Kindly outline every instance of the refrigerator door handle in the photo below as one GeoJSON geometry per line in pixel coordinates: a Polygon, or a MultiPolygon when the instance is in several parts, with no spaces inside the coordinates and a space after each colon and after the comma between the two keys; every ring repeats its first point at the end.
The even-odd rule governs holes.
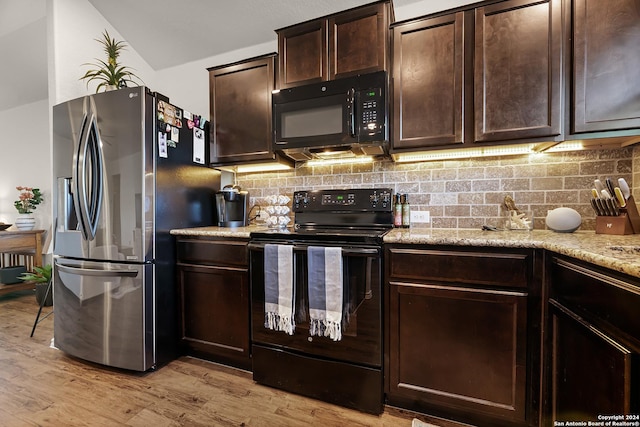
{"type": "Polygon", "coordinates": [[[74,154],[73,169],[73,183],[75,191],[73,196],[74,204],[79,220],[80,229],[85,240],[91,240],[95,239],[98,225],[100,210],[103,198],[104,175],[101,142],[96,118],[95,105],[92,98],[89,98],[90,106],[87,112],[87,101],[85,100],[83,121],[79,136],[77,150],[74,154]]]}
{"type": "Polygon", "coordinates": [[[86,150],[85,146],[86,142],[85,134],[87,133],[87,128],[88,116],[85,111],[82,121],[78,138],[78,143],[76,151],[74,155],[72,166],[72,183],[74,191],[72,193],[73,202],[78,221],[78,226],[83,236],[84,240],[89,240],[87,231],[88,227],[88,218],[86,212],[86,197],[81,191],[81,181],[84,174],[84,170],[83,166],[85,163],[86,150]]]}
{"type": "Polygon", "coordinates": [[[90,202],[88,206],[88,214],[90,227],[91,241],[95,238],[98,226],[100,212],[103,199],[104,189],[104,172],[103,167],[102,144],[95,114],[92,114],[89,130],[88,146],[90,150],[91,174],[91,187],[90,202]]]}
{"type": "Polygon", "coordinates": [[[62,272],[70,274],[85,276],[113,277],[137,277],[139,271],[135,270],[123,269],[107,270],[88,268],[75,267],[57,263],[57,268],[62,272]]]}

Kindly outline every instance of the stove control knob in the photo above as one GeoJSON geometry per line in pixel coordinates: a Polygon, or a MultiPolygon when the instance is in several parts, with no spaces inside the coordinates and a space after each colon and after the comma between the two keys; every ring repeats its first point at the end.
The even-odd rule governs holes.
{"type": "Polygon", "coordinates": [[[379,196],[377,194],[374,194],[370,195],[370,201],[372,205],[375,205],[379,200],[379,196]]]}

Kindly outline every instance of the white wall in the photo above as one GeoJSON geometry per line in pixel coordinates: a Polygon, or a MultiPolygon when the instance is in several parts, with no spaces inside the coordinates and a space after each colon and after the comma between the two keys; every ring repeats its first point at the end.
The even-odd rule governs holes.
{"type": "Polygon", "coordinates": [[[48,229],[51,223],[50,209],[51,187],[51,160],[49,146],[50,131],[48,110],[49,106],[46,99],[12,109],[0,111],[0,126],[3,130],[2,135],[2,141],[3,153],[0,157],[0,175],[1,179],[0,192],[0,221],[13,224],[18,214],[13,204],[18,198],[19,193],[15,187],[23,186],[40,188],[44,196],[44,201],[34,212],[37,228],[48,229]]]}
{"type": "MultiPolygon", "coordinates": [[[[48,0],[48,13],[50,21],[48,38],[49,42],[49,99],[52,106],[59,103],[95,92],[97,83],[93,82],[87,87],[84,81],[79,80],[88,69],[96,68],[83,64],[95,62],[96,58],[105,59],[105,54],[101,45],[94,39],[101,39],[105,29],[109,32],[110,36],[120,40],[124,39],[99,12],[86,0],[48,0]]],[[[132,47],[128,46],[126,50],[120,55],[121,62],[134,69],[135,74],[139,76],[147,86],[153,87],[156,83],[156,73],[137,53],[132,47]]]]}
{"type": "Polygon", "coordinates": [[[397,22],[422,16],[450,9],[462,6],[464,5],[478,2],[479,0],[423,0],[411,3],[401,7],[394,6],[395,18],[397,22]]]}

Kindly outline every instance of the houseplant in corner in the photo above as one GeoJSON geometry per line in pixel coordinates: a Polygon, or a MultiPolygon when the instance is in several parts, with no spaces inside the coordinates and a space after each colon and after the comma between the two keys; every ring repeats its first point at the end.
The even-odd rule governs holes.
{"type": "Polygon", "coordinates": [[[14,207],[18,210],[19,216],[14,223],[19,230],[32,230],[35,226],[35,219],[31,215],[36,208],[43,200],[43,196],[40,190],[36,188],[19,186],[15,188],[20,192],[19,199],[14,202],[14,207]]]}
{"type": "MultiPolygon", "coordinates": [[[[18,277],[24,281],[31,281],[35,283],[36,296],[36,300],[40,305],[45,296],[52,274],[52,264],[47,264],[42,267],[34,266],[33,272],[25,273],[18,277]]],[[[50,291],[46,298],[43,306],[49,306],[53,305],[53,293],[50,291]]]]}
{"type": "Polygon", "coordinates": [[[86,80],[87,88],[91,81],[97,80],[99,83],[96,89],[97,94],[102,88],[106,91],[127,87],[130,83],[135,85],[134,78],[142,83],[141,79],[133,73],[132,69],[119,63],[118,59],[121,53],[128,45],[123,41],[119,41],[111,37],[105,29],[102,39],[94,39],[102,45],[107,57],[106,61],[97,59],[95,63],[88,63],[82,64],[97,67],[88,71],[79,79],[86,80]]]}

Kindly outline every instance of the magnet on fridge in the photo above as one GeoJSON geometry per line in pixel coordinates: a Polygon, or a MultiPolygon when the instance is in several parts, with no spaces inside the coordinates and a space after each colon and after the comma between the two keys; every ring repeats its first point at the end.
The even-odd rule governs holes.
{"type": "Polygon", "coordinates": [[[165,131],[166,133],[170,133],[171,131],[171,126],[168,122],[165,127],[165,131]]]}
{"type": "Polygon", "coordinates": [[[179,128],[175,127],[172,127],[171,130],[171,140],[176,143],[180,142],[179,141],[179,128]]]}
{"type": "Polygon", "coordinates": [[[187,125],[188,129],[193,129],[195,125],[193,121],[194,120],[188,119],[187,121],[187,125]]]}
{"type": "Polygon", "coordinates": [[[162,132],[158,132],[158,153],[159,157],[164,158],[168,158],[167,141],[166,133],[162,132]]]}
{"type": "Polygon", "coordinates": [[[191,113],[185,110],[183,110],[183,117],[188,120],[192,120],[193,116],[191,113]]]}

